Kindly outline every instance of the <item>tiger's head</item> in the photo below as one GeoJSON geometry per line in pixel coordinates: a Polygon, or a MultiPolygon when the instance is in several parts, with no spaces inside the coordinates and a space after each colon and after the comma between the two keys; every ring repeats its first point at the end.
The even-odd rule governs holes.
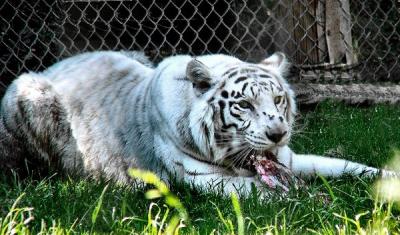
{"type": "MultiPolygon", "coordinates": [[[[276,53],[257,64],[243,62],[239,60],[228,63],[210,63],[203,59],[201,63],[197,58],[189,62],[186,70],[187,78],[192,81],[196,96],[205,102],[212,114],[207,115],[213,120],[202,120],[203,129],[207,138],[203,137],[201,139],[209,139],[207,152],[216,161],[225,159],[233,155],[237,158],[242,158],[252,151],[268,151],[280,146],[287,145],[291,136],[295,112],[294,95],[288,84],[283,77],[288,69],[288,63],[283,53],[276,53]]],[[[204,111],[205,116],[210,112],[204,111]]]]}

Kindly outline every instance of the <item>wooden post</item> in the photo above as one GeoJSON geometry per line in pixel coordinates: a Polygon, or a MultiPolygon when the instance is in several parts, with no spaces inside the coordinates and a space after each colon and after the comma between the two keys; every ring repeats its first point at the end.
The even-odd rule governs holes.
{"type": "Polygon", "coordinates": [[[343,39],[345,46],[346,61],[349,66],[358,62],[354,52],[353,49],[352,39],[351,26],[351,17],[349,0],[340,0],[341,4],[341,10],[342,18],[340,28],[342,33],[344,37],[343,39]]]}
{"type": "Polygon", "coordinates": [[[276,50],[283,52],[291,58],[294,58],[297,50],[293,36],[294,29],[293,28],[294,19],[293,18],[293,0],[282,0],[278,1],[275,13],[276,22],[276,30],[275,28],[276,33],[274,38],[276,50]]]}
{"type": "Polygon", "coordinates": [[[306,0],[304,1],[294,1],[293,8],[294,28],[294,38],[297,45],[296,62],[303,64],[314,64],[319,62],[318,53],[318,40],[316,18],[316,7],[318,0],[306,0]]]}
{"type": "Polygon", "coordinates": [[[340,4],[339,0],[327,0],[325,9],[326,16],[326,20],[325,31],[328,50],[329,56],[329,63],[334,64],[341,63],[345,59],[344,54],[345,56],[345,48],[343,40],[343,36],[340,27],[341,23],[340,4]]]}
{"type": "MultiPolygon", "coordinates": [[[[300,74],[300,79],[316,81],[323,77],[325,81],[330,80],[335,82],[337,78],[349,80],[353,78],[352,67],[357,61],[353,51],[351,29],[351,18],[349,0],[280,0],[281,4],[276,14],[277,21],[282,27],[278,29],[276,40],[276,46],[284,38],[285,32],[280,32],[281,30],[285,31],[294,40],[290,40],[285,46],[284,52],[288,53],[294,63],[301,69],[300,74]]],[[[289,40],[286,37],[285,41],[289,40]]]]}

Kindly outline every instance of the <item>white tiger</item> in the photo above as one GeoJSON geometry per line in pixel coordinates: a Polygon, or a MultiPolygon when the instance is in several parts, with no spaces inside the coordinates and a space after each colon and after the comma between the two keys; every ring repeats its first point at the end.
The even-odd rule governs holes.
{"type": "MultiPolygon", "coordinates": [[[[339,176],[344,173],[374,175],[381,170],[345,160],[311,155],[294,154],[287,145],[291,136],[295,112],[294,94],[283,77],[288,67],[285,56],[279,52],[256,64],[248,63],[228,55],[207,55],[194,58],[187,55],[173,56],[165,59],[154,69],[145,58],[137,55],[117,52],[94,52],[83,54],[66,59],[52,66],[44,72],[23,74],[10,85],[2,101],[0,117],[0,169],[5,170],[23,168],[25,161],[33,163],[36,158],[52,166],[59,166],[65,171],[109,179],[125,183],[132,183],[127,173],[127,168],[139,168],[153,171],[166,181],[170,175],[202,188],[223,180],[226,194],[239,188],[248,193],[252,184],[260,185],[254,172],[242,166],[251,153],[269,151],[276,155],[279,162],[287,166],[296,174],[304,176],[319,174],[326,176],[339,176]]],[[[392,174],[383,170],[383,174],[392,174]]]]}

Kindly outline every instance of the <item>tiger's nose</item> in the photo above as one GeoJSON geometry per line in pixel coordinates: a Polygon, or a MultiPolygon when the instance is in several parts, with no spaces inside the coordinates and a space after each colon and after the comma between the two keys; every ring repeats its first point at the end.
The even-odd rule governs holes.
{"type": "Polygon", "coordinates": [[[280,142],[282,139],[287,133],[287,131],[283,131],[285,132],[278,132],[269,134],[267,131],[266,134],[268,138],[269,139],[273,142],[276,143],[280,142]]]}

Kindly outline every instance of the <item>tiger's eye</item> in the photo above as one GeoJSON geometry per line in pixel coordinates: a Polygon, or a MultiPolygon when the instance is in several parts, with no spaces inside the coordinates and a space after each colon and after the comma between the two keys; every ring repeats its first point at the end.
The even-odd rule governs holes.
{"type": "Polygon", "coordinates": [[[274,103],[277,104],[281,103],[281,102],[283,98],[283,96],[276,96],[274,99],[274,103]]]}
{"type": "Polygon", "coordinates": [[[238,104],[241,108],[246,109],[253,109],[253,106],[248,102],[244,100],[241,100],[238,104]]]}

